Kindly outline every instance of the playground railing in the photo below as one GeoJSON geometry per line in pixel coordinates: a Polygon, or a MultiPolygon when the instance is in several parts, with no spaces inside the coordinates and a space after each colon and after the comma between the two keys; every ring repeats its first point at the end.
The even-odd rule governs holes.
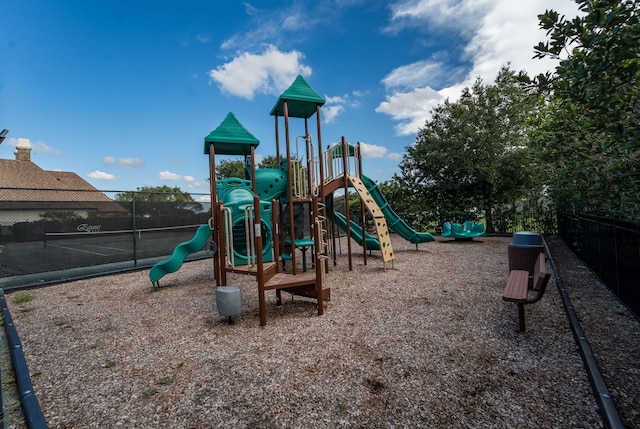
{"type": "Polygon", "coordinates": [[[255,220],[254,222],[255,209],[253,205],[249,205],[244,210],[245,214],[244,218],[245,232],[247,264],[250,267],[254,266],[257,262],[257,257],[256,252],[255,241],[256,235],[254,226],[255,220]]]}
{"type": "Polygon", "coordinates": [[[233,248],[234,248],[233,237],[233,230],[232,213],[230,208],[223,206],[221,209],[223,214],[224,224],[224,241],[226,261],[226,265],[233,267],[235,266],[235,262],[233,248]]]}
{"type": "MultiPolygon", "coordinates": [[[[325,171],[324,183],[326,184],[336,179],[340,179],[345,175],[360,177],[360,165],[359,161],[360,155],[360,145],[352,146],[347,142],[345,142],[330,147],[322,153],[322,158],[325,171]],[[349,154],[353,148],[353,155],[349,154]]],[[[319,167],[319,160],[316,162],[319,167]]]]}

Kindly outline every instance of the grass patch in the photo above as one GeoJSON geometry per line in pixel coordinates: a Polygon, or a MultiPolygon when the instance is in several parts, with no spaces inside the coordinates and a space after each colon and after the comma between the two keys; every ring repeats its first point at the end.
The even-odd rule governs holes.
{"type": "Polygon", "coordinates": [[[158,385],[167,385],[172,384],[175,380],[176,376],[174,373],[173,375],[160,378],[161,379],[156,380],[155,384],[158,385]]]}
{"type": "Polygon", "coordinates": [[[338,417],[346,417],[348,413],[348,406],[346,402],[341,400],[337,400],[335,412],[338,417]]]}
{"type": "Polygon", "coordinates": [[[158,390],[155,388],[150,388],[142,392],[142,398],[147,399],[153,396],[158,393],[158,390]]]}
{"type": "Polygon", "coordinates": [[[16,304],[20,304],[27,303],[33,300],[34,296],[31,294],[27,292],[23,292],[19,294],[12,300],[16,304]]]}
{"type": "Polygon", "coordinates": [[[116,366],[116,362],[114,361],[110,361],[110,360],[106,362],[104,367],[107,368],[111,368],[116,366]]]}

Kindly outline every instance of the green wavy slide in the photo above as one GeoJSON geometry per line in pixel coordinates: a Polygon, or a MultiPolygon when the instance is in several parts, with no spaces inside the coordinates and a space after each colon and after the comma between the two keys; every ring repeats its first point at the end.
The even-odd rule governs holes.
{"type": "Polygon", "coordinates": [[[362,181],[369,192],[370,195],[379,206],[387,222],[387,226],[394,231],[404,239],[414,244],[435,241],[435,238],[429,232],[420,232],[416,231],[412,228],[390,207],[389,203],[375,182],[362,174],[362,181]]]}
{"type": "Polygon", "coordinates": [[[185,259],[189,254],[197,252],[203,249],[207,241],[211,235],[211,230],[208,224],[204,224],[199,227],[191,240],[179,244],[175,249],[171,257],[155,264],[150,270],[149,275],[154,291],[159,287],[159,280],[168,273],[172,273],[180,269],[185,259]]]}

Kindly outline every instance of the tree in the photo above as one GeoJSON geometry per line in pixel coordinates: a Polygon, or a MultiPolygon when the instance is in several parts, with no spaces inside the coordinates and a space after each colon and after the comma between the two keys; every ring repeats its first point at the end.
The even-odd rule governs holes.
{"type": "Polygon", "coordinates": [[[230,178],[238,178],[245,179],[245,163],[241,160],[221,160],[216,167],[216,175],[218,180],[230,178]]]}
{"type": "Polygon", "coordinates": [[[537,58],[549,57],[561,60],[553,73],[538,76],[533,81],[540,91],[550,95],[550,111],[542,129],[539,149],[554,175],[551,185],[551,193],[560,209],[597,214],[640,219],[640,166],[638,157],[640,146],[640,88],[638,79],[640,71],[640,29],[639,12],[636,0],[576,0],[582,15],[570,20],[552,10],[539,15],[540,27],[547,30],[548,41],[539,43],[535,48],[537,58]]]}
{"type": "Polygon", "coordinates": [[[517,83],[515,74],[507,67],[502,67],[493,85],[484,85],[479,78],[471,88],[465,88],[459,100],[454,102],[447,100],[433,109],[431,118],[419,132],[414,146],[407,147],[407,153],[400,164],[402,188],[414,190],[415,200],[422,206],[415,209],[425,211],[430,210],[442,218],[456,212],[466,218],[480,211],[487,218],[487,231],[493,231],[491,211],[498,204],[513,204],[532,190],[536,171],[528,146],[528,134],[532,126],[536,113],[537,100],[517,83]]]}
{"type": "Polygon", "coordinates": [[[258,164],[258,168],[261,169],[278,169],[279,167],[276,157],[273,155],[269,155],[265,157],[264,157],[260,163],[258,164]]]}
{"type": "Polygon", "coordinates": [[[146,219],[164,217],[170,216],[174,218],[178,216],[186,216],[202,212],[203,208],[202,204],[196,202],[190,194],[181,190],[179,187],[170,187],[166,185],[153,187],[147,186],[140,187],[134,192],[124,192],[115,195],[115,201],[132,202],[135,204],[135,210],[136,216],[146,219]]]}

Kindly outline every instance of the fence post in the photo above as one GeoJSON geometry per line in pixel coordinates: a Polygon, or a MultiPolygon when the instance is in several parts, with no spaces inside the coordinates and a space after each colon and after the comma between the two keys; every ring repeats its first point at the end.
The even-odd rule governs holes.
{"type": "Polygon", "coordinates": [[[133,253],[134,267],[138,266],[137,265],[137,254],[136,231],[136,220],[135,197],[135,192],[132,192],[131,204],[132,206],[131,210],[132,216],[132,231],[133,249],[133,253]]]}

